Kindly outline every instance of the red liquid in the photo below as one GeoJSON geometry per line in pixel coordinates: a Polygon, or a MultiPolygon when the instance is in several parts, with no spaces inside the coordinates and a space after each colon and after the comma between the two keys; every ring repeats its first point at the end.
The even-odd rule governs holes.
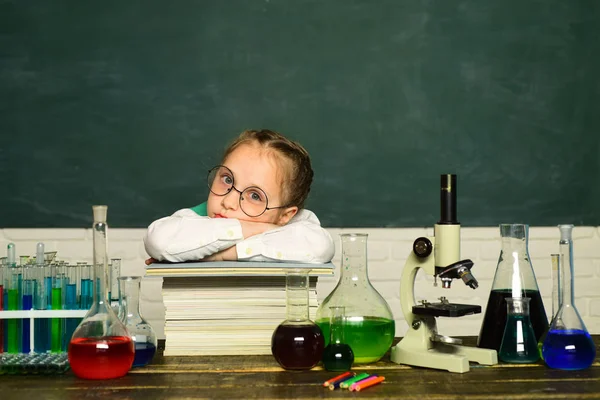
{"type": "Polygon", "coordinates": [[[272,335],[272,353],[277,361],[284,369],[293,370],[301,370],[314,368],[321,359],[324,348],[324,338],[320,328],[315,324],[291,325],[279,325],[272,335]]]}
{"type": "Polygon", "coordinates": [[[68,357],[71,368],[77,377],[87,379],[108,379],[117,378],[125,375],[131,368],[135,355],[133,342],[130,337],[118,336],[110,336],[112,337],[90,338],[77,338],[72,340],[69,345],[68,352],[68,357]]]}

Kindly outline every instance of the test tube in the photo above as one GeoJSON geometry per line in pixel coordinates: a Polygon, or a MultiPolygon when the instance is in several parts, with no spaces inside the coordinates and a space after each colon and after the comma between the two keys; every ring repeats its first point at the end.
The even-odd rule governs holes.
{"type": "MultiPolygon", "coordinates": [[[[23,278],[22,283],[22,303],[21,310],[31,310],[33,307],[33,300],[35,276],[35,271],[33,266],[29,264],[21,265],[23,278]]],[[[29,353],[31,349],[30,346],[30,337],[31,327],[29,318],[25,318],[22,320],[21,343],[21,353],[29,353]]]]}
{"type": "MultiPolygon", "coordinates": [[[[62,294],[62,287],[63,281],[62,277],[63,273],[62,271],[63,267],[62,263],[57,263],[52,265],[52,285],[51,308],[53,310],[61,310],[63,305],[62,294]]],[[[62,323],[61,318],[51,318],[51,341],[50,346],[53,353],[61,352],[62,344],[61,337],[62,331],[61,333],[62,323]]]]}
{"type": "MultiPolygon", "coordinates": [[[[80,268],[76,265],[65,265],[65,276],[67,281],[66,288],[66,299],[64,309],[69,310],[75,310],[79,308],[78,294],[79,296],[78,288],[80,280],[79,277],[80,268]]],[[[81,318],[65,318],[63,325],[64,329],[62,337],[62,347],[63,351],[67,351],[68,345],[75,330],[81,321],[81,318]]]]}
{"type": "Polygon", "coordinates": [[[78,308],[85,310],[89,310],[92,304],[92,296],[93,290],[92,281],[93,277],[91,265],[84,262],[78,262],[77,265],[79,269],[79,273],[81,284],[80,307],[78,308]]]}
{"type": "Polygon", "coordinates": [[[121,269],[121,258],[111,258],[110,273],[110,282],[109,301],[110,305],[117,314],[119,305],[119,278],[121,275],[120,271],[121,269]]]}
{"type": "MultiPolygon", "coordinates": [[[[46,263],[46,259],[44,253],[44,243],[38,243],[37,248],[36,263],[34,269],[37,283],[34,294],[34,308],[37,310],[48,310],[48,297],[51,301],[51,283],[52,279],[50,266],[46,263]]],[[[34,320],[34,328],[35,334],[34,351],[37,353],[45,353],[50,351],[50,327],[48,318],[38,318],[34,320]]]]}
{"type": "MultiPolygon", "coordinates": [[[[21,293],[18,288],[22,285],[22,275],[21,268],[16,262],[16,251],[14,243],[9,243],[7,249],[8,255],[7,259],[8,289],[8,293],[7,310],[15,311],[20,309],[20,302],[21,293]]],[[[7,343],[6,352],[11,353],[18,353],[21,348],[20,344],[21,338],[20,332],[21,320],[17,319],[8,319],[6,322],[7,328],[5,333],[8,338],[7,343]]]]}

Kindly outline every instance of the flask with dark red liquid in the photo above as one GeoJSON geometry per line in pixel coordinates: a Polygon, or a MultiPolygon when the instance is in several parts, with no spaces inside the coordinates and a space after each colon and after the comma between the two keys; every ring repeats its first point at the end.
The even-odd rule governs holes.
{"type": "Polygon", "coordinates": [[[68,349],[68,357],[71,368],[76,376],[86,379],[110,379],[124,376],[130,369],[134,360],[134,346],[131,338],[125,326],[118,318],[108,301],[107,279],[108,273],[107,243],[106,206],[94,206],[93,244],[94,258],[93,268],[94,272],[93,299],[92,306],[73,334],[68,349]]]}
{"type": "Polygon", "coordinates": [[[324,347],[324,338],[320,328],[309,319],[309,309],[308,274],[306,270],[292,270],[286,276],[287,318],[276,329],[272,336],[271,346],[273,355],[282,368],[289,370],[306,370],[315,367],[321,359],[324,347]]]}

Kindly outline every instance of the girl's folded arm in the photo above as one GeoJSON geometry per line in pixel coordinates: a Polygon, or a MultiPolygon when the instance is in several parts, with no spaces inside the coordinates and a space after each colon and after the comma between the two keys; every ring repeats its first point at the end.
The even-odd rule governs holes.
{"type": "Polygon", "coordinates": [[[238,259],[250,261],[284,261],[307,263],[325,263],[331,261],[335,252],[334,243],[329,233],[320,226],[320,222],[314,213],[308,210],[301,210],[288,224],[236,243],[238,259]]]}
{"type": "Polygon", "coordinates": [[[162,218],[154,222],[150,225],[144,238],[144,242],[147,253],[153,258],[159,261],[181,262],[201,259],[228,248],[244,239],[240,222],[236,219],[214,219],[204,216],[200,216],[190,209],[184,209],[178,211],[171,216],[162,218]]]}

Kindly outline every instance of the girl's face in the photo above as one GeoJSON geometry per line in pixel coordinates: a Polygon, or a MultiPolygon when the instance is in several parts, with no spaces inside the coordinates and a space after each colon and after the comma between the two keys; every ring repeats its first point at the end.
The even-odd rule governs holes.
{"type": "MultiPolygon", "coordinates": [[[[285,206],[283,195],[283,174],[278,172],[281,168],[271,150],[265,149],[253,144],[242,144],[237,148],[224,160],[223,165],[229,169],[233,176],[220,176],[216,178],[229,184],[233,180],[233,188],[225,195],[219,196],[209,191],[207,206],[208,216],[212,218],[234,218],[240,220],[269,223],[283,225],[287,223],[297,211],[297,207],[290,207],[267,210],[261,215],[254,217],[248,215],[240,208],[240,193],[249,188],[260,188],[267,196],[269,208],[274,207],[285,206]]],[[[249,194],[244,193],[244,197],[257,196],[252,190],[249,194]]],[[[245,207],[247,212],[249,207],[245,207]]]]}

